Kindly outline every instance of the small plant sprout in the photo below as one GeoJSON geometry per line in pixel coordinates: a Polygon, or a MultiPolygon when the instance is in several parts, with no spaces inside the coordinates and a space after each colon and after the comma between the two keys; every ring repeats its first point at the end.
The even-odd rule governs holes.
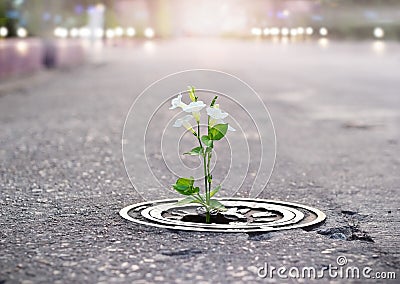
{"type": "Polygon", "coordinates": [[[196,91],[194,87],[189,87],[189,95],[191,102],[188,104],[182,102],[182,94],[179,95],[171,101],[171,109],[181,108],[184,112],[188,114],[181,118],[177,119],[173,126],[176,127],[184,127],[194,135],[200,145],[183,154],[188,155],[201,156],[203,160],[204,176],[204,194],[202,194],[200,188],[194,185],[194,177],[184,178],[182,177],[177,180],[173,187],[177,192],[187,197],[176,203],[176,205],[182,205],[192,203],[198,203],[204,207],[206,214],[206,223],[211,223],[211,211],[226,211],[225,207],[218,201],[212,198],[222,187],[219,185],[212,189],[212,185],[213,177],[210,171],[210,164],[212,156],[212,151],[214,147],[214,142],[221,140],[226,135],[227,131],[235,131],[235,129],[223,121],[230,115],[221,110],[216,102],[218,96],[215,96],[209,106],[208,106],[196,96],[196,91]],[[207,135],[201,135],[200,120],[201,116],[201,112],[205,107],[208,118],[207,129],[207,135]],[[195,120],[196,124],[193,129],[192,124],[195,120]]]}

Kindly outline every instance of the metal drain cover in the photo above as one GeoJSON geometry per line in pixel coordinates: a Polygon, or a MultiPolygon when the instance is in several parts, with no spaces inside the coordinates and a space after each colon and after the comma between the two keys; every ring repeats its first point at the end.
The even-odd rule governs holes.
{"type": "Polygon", "coordinates": [[[152,201],[130,205],[120,210],[119,214],[126,219],[141,224],[162,228],[191,231],[200,231],[234,233],[253,232],[265,232],[292,229],[315,225],[325,220],[325,214],[318,209],[295,203],[260,199],[238,198],[220,198],[219,200],[228,210],[223,213],[225,220],[229,220],[221,224],[214,223],[208,224],[199,222],[187,221],[183,221],[189,219],[183,217],[198,215],[197,210],[199,206],[191,204],[176,206],[177,199],[171,199],[152,201]]]}

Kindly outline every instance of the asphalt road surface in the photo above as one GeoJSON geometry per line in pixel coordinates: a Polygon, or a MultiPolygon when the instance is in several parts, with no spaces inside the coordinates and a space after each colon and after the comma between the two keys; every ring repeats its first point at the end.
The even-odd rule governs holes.
{"type": "MultiPolygon", "coordinates": [[[[378,277],[377,272],[396,272],[397,282],[400,277],[400,82],[400,45],[396,43],[362,42],[319,42],[276,44],[270,42],[218,40],[203,39],[130,43],[93,51],[91,61],[77,69],[54,71],[19,80],[0,88],[0,283],[246,283],[281,282],[277,275],[264,279],[258,276],[258,270],[265,265],[290,268],[338,266],[337,257],[347,257],[347,266],[372,269],[370,277],[378,277]],[[207,68],[221,70],[238,76],[254,88],[268,107],[276,128],[278,149],[276,166],[269,184],[261,197],[302,203],[319,208],[327,214],[327,220],[322,226],[308,230],[295,230],[261,234],[222,234],[173,231],[137,225],[121,218],[117,212],[123,207],[141,200],[132,188],[123,166],[120,143],[123,124],[131,103],[150,83],[170,73],[192,68],[207,68]]],[[[335,276],[325,275],[319,282],[334,280],[335,276]]],[[[335,279],[346,284],[355,279],[335,279]]],[[[289,279],[311,283],[310,279],[289,279]]]]}

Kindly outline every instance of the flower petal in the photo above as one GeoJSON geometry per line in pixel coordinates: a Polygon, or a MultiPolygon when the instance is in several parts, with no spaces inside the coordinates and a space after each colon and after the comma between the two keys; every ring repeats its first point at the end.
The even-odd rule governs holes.
{"type": "Polygon", "coordinates": [[[181,99],[182,99],[182,95],[181,94],[176,97],[177,98],[172,99],[171,103],[171,107],[168,109],[174,109],[178,107],[185,108],[187,105],[184,103],[183,103],[181,99]]]}
{"type": "Polygon", "coordinates": [[[207,107],[207,109],[206,110],[208,115],[214,119],[222,119],[226,118],[229,114],[225,112],[224,112],[218,108],[207,107]]]}
{"type": "Polygon", "coordinates": [[[180,118],[177,119],[174,124],[173,127],[180,127],[184,125],[189,123],[193,118],[193,116],[191,115],[185,115],[184,117],[180,118]]]}
{"type": "Polygon", "coordinates": [[[202,101],[198,101],[196,102],[192,102],[184,107],[183,108],[184,111],[189,113],[192,112],[198,112],[202,110],[207,105],[202,101]]]}

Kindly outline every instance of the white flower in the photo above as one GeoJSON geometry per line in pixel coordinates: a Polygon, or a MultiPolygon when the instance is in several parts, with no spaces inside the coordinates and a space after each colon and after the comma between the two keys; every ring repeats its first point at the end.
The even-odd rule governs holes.
{"type": "Polygon", "coordinates": [[[200,111],[207,105],[202,101],[195,101],[197,102],[192,102],[181,109],[184,109],[182,110],[188,113],[192,113],[193,116],[196,120],[198,123],[200,120],[200,111]]]}
{"type": "Polygon", "coordinates": [[[200,111],[207,105],[202,101],[200,101],[192,102],[188,105],[182,102],[182,95],[178,95],[176,98],[172,99],[170,109],[174,109],[180,107],[184,111],[188,113],[192,113],[193,116],[196,120],[198,123],[200,120],[200,111]]]}
{"type": "Polygon", "coordinates": [[[188,105],[183,108],[184,111],[187,112],[198,112],[203,109],[207,105],[202,101],[198,101],[196,102],[192,102],[188,105]]]}
{"type": "Polygon", "coordinates": [[[187,107],[188,105],[182,102],[182,95],[178,95],[176,98],[172,99],[171,103],[171,107],[168,109],[174,109],[178,107],[181,107],[183,109],[187,107]]]}
{"type": "MultiPolygon", "coordinates": [[[[229,116],[229,114],[225,112],[224,112],[220,109],[218,104],[217,104],[213,106],[215,107],[207,107],[206,111],[210,118],[209,122],[210,126],[211,127],[212,127],[217,124],[225,124],[224,120],[223,119],[229,116]]],[[[235,129],[228,124],[228,130],[231,131],[236,131],[236,129],[235,129]]]]}
{"type": "Polygon", "coordinates": [[[194,119],[192,115],[187,115],[183,117],[176,120],[173,126],[174,127],[179,127],[183,126],[187,129],[193,131],[191,123],[190,125],[190,120],[194,119]]]}
{"type": "Polygon", "coordinates": [[[213,119],[222,119],[226,118],[229,114],[223,111],[217,107],[207,107],[207,109],[206,110],[208,115],[213,119]]]}

